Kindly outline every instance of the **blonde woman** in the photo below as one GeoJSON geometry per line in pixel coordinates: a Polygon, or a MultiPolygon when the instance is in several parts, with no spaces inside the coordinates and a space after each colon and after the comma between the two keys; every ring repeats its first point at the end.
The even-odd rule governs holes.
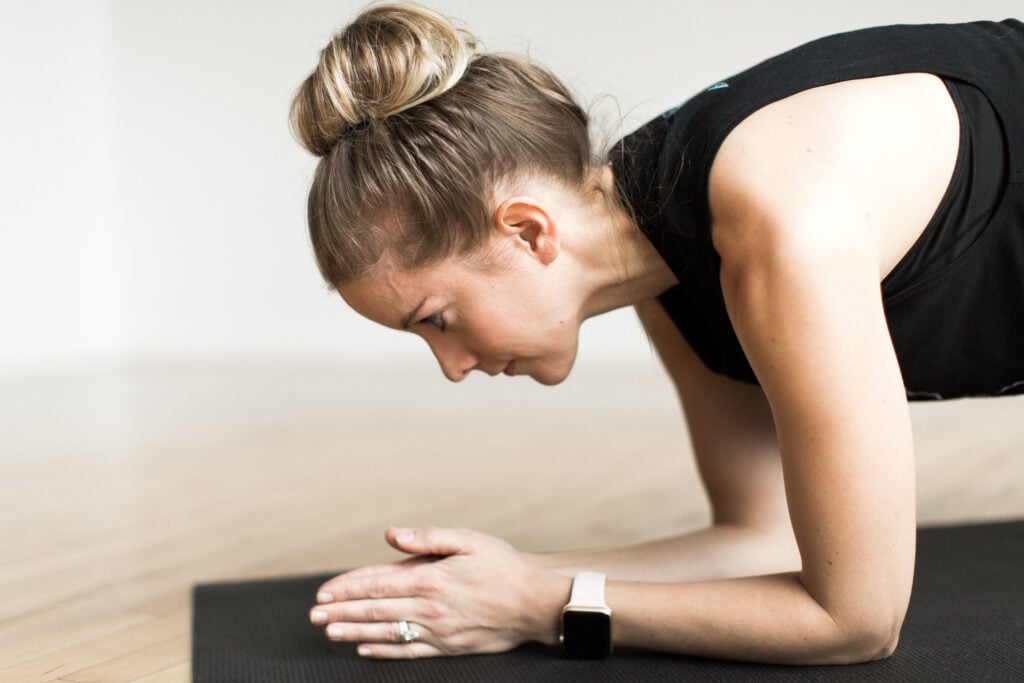
{"type": "Polygon", "coordinates": [[[356,642],[365,657],[402,658],[506,651],[528,641],[562,645],[571,656],[604,657],[617,645],[720,658],[796,664],[863,662],[892,654],[909,601],[915,557],[914,457],[907,400],[1024,392],[1024,187],[1024,25],[1017,21],[874,28],[817,40],[716,84],[617,143],[603,159],[591,150],[586,115],[552,73],[521,58],[477,52],[473,37],[427,9],[400,4],[371,7],[331,40],[293,102],[292,125],[303,145],[321,158],[308,200],[309,227],[320,271],[351,307],[374,322],[423,337],[452,382],[475,370],[557,384],[570,373],[583,320],[623,306],[633,305],[678,389],[713,512],[711,527],[677,537],[604,552],[538,556],[474,531],[433,528],[387,530],[387,540],[411,558],[338,576],[323,585],[309,616],[332,640],[356,642]]]}

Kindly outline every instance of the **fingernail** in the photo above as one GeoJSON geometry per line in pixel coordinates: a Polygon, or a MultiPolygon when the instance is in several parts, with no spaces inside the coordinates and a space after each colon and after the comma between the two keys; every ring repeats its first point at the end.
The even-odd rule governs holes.
{"type": "Polygon", "coordinates": [[[372,649],[367,646],[359,646],[357,649],[357,653],[361,656],[368,656],[372,654],[372,649]]]}
{"type": "Polygon", "coordinates": [[[311,622],[314,624],[321,624],[326,623],[328,619],[328,615],[326,611],[320,610],[314,610],[311,615],[311,622]]]}
{"type": "Polygon", "coordinates": [[[341,637],[344,633],[343,628],[338,624],[330,624],[327,628],[327,634],[332,637],[341,637]]]}
{"type": "Polygon", "coordinates": [[[322,591],[317,594],[317,601],[323,603],[328,602],[332,602],[334,598],[332,594],[326,591],[322,591]]]}
{"type": "Polygon", "coordinates": [[[403,530],[398,532],[396,536],[396,540],[401,543],[405,543],[413,541],[413,532],[410,530],[403,530]]]}

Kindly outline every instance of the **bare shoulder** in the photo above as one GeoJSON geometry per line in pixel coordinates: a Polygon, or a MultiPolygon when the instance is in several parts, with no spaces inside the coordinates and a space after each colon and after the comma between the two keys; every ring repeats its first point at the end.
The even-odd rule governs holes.
{"type": "Polygon", "coordinates": [[[775,102],[753,113],[733,130],[722,144],[712,167],[709,189],[715,244],[721,254],[736,254],[756,245],[761,249],[767,240],[794,240],[812,249],[823,243],[833,246],[851,240],[867,242],[878,258],[879,279],[884,277],[914,243],[939,205],[953,172],[959,147],[959,120],[955,106],[943,82],[932,74],[911,73],[842,82],[808,90],[775,102]]]}

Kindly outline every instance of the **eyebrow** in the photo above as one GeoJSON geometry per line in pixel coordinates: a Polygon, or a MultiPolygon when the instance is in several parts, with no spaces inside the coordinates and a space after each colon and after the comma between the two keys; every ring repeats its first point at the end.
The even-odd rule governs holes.
{"type": "Polygon", "coordinates": [[[422,308],[426,301],[428,297],[424,297],[414,309],[406,316],[402,322],[402,329],[407,330],[410,324],[415,317],[418,311],[422,308]]]}

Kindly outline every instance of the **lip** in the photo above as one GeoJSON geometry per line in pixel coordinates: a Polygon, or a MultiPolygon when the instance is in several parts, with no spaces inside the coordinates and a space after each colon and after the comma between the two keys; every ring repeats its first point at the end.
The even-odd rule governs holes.
{"type": "Polygon", "coordinates": [[[505,368],[503,371],[505,375],[511,376],[515,376],[515,370],[516,362],[514,358],[505,368]]]}

